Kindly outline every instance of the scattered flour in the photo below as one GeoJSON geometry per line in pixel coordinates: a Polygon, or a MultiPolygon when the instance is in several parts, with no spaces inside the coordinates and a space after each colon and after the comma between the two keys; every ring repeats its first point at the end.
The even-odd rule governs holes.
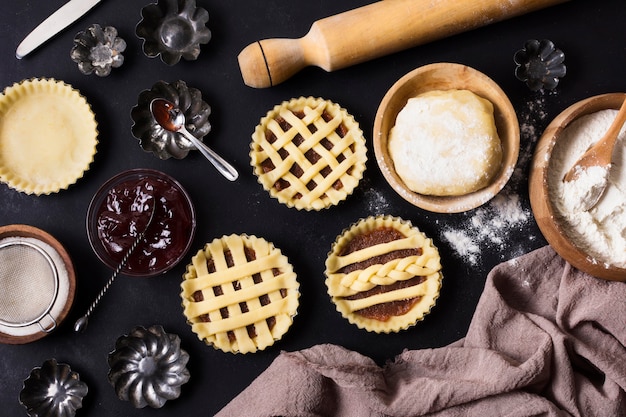
{"type": "Polygon", "coordinates": [[[479,260],[480,247],[475,238],[474,238],[463,231],[457,230],[448,230],[443,232],[445,239],[452,244],[454,248],[460,256],[468,260],[473,265],[477,264],[479,260]]]}
{"type": "Polygon", "coordinates": [[[377,190],[373,188],[367,188],[365,192],[365,199],[367,203],[368,211],[370,215],[379,215],[387,213],[391,207],[389,202],[385,198],[384,194],[377,190]]]}
{"type": "MultiPolygon", "coordinates": [[[[443,228],[443,238],[450,243],[455,251],[464,259],[473,265],[479,264],[481,254],[486,247],[502,251],[506,249],[512,250],[508,238],[513,229],[523,230],[525,226],[532,217],[530,210],[523,208],[518,195],[513,193],[496,195],[487,205],[476,210],[473,214],[469,215],[464,223],[465,227],[461,229],[443,228]]],[[[529,239],[534,241],[535,237],[530,235],[529,239]]],[[[523,253],[514,253],[513,256],[518,256],[523,253]]]]}

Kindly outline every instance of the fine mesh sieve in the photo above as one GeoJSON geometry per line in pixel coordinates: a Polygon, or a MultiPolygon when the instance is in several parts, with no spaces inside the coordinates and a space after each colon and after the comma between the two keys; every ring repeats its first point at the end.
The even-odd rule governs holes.
{"type": "Polygon", "coordinates": [[[48,332],[56,328],[56,321],[49,313],[56,300],[59,290],[59,278],[57,269],[53,260],[45,250],[33,243],[26,240],[17,240],[8,242],[0,242],[0,287],[2,294],[0,301],[0,323],[8,327],[24,327],[36,323],[43,331],[48,332]]]}

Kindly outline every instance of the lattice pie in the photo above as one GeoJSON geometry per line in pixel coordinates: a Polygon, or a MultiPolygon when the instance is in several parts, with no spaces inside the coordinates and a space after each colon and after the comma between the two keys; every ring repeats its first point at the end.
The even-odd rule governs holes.
{"type": "Polygon", "coordinates": [[[195,255],[184,276],[181,295],[185,315],[199,339],[225,352],[246,353],[264,349],[282,337],[290,326],[298,308],[299,285],[292,267],[287,258],[272,244],[261,238],[244,235],[230,235],[212,241],[195,255]]]}
{"type": "Polygon", "coordinates": [[[429,238],[408,222],[398,218],[380,216],[363,219],[344,231],[334,244],[326,262],[326,283],[329,293],[339,312],[352,323],[369,331],[380,333],[396,332],[407,328],[423,318],[430,310],[438,297],[442,279],[440,257],[437,249],[429,238]]]}
{"type": "Polygon", "coordinates": [[[367,159],[365,141],[362,130],[354,119],[347,111],[331,101],[309,97],[301,97],[275,106],[260,122],[252,136],[250,158],[259,181],[271,196],[290,207],[308,210],[319,210],[337,204],[351,194],[362,177],[367,159]]]}

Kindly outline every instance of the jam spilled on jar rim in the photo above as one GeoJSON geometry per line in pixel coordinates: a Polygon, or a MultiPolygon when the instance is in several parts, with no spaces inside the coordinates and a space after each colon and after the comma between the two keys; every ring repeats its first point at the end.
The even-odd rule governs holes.
{"type": "Polygon", "coordinates": [[[125,274],[148,276],[165,272],[174,266],[186,252],[195,229],[195,219],[193,209],[184,190],[174,182],[170,180],[163,174],[137,171],[137,175],[131,175],[127,178],[121,177],[119,182],[114,182],[105,193],[98,205],[94,208],[95,234],[101,246],[101,259],[110,266],[116,267],[139,234],[145,229],[144,237],[130,256],[122,270],[125,274]],[[152,221],[146,230],[152,209],[155,213],[152,221]]]}

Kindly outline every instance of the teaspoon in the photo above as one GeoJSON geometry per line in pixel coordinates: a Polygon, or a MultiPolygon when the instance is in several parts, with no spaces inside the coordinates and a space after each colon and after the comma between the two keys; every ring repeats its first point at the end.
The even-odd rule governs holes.
{"type": "Polygon", "coordinates": [[[172,132],[176,132],[181,134],[187,139],[209,160],[222,175],[231,181],[235,181],[238,177],[238,173],[235,168],[210,148],[203,142],[191,134],[185,127],[185,117],[181,110],[173,103],[164,99],[158,98],[151,101],[150,108],[152,113],[156,121],[165,129],[172,132]]]}

